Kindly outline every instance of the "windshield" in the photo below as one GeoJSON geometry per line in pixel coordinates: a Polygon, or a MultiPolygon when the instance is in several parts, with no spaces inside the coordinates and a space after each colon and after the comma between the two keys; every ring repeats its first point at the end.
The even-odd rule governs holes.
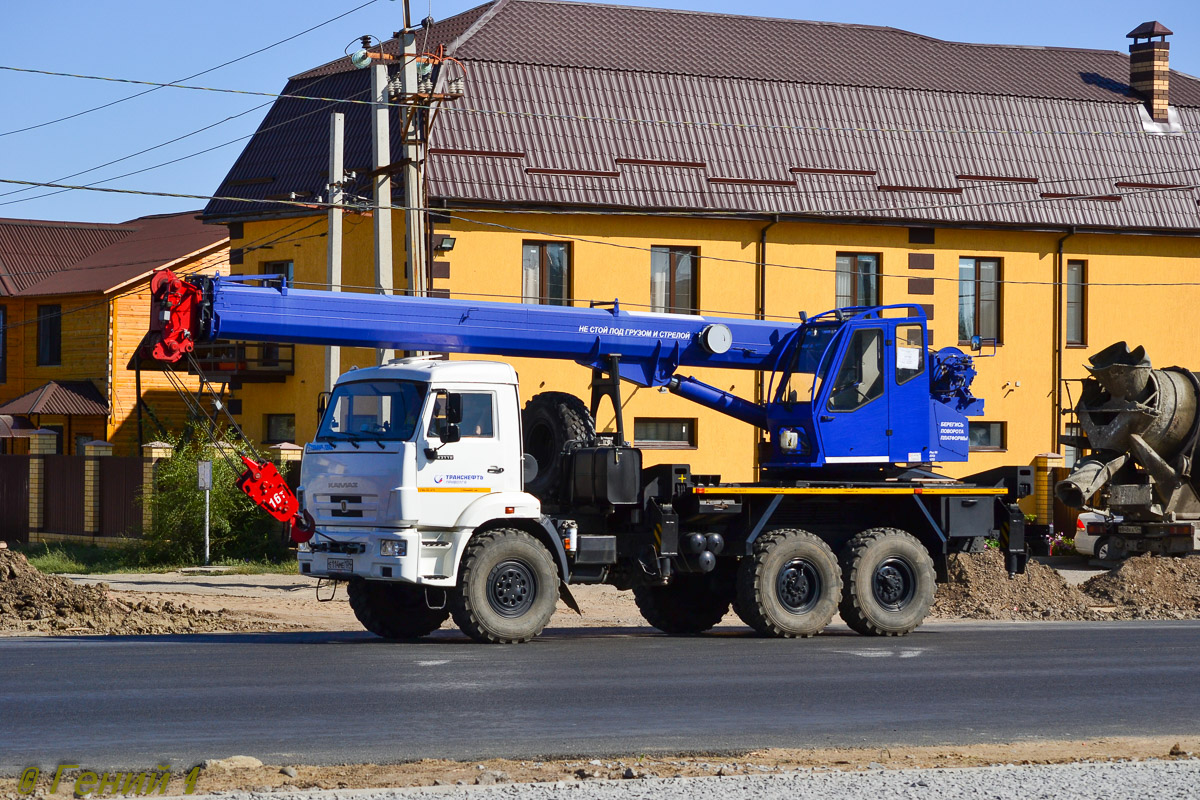
{"type": "Polygon", "coordinates": [[[807,328],[798,338],[798,344],[791,355],[788,370],[780,385],[777,401],[789,403],[808,401],[819,389],[829,365],[826,350],[840,328],[836,325],[814,325],[807,328]]]}
{"type": "Polygon", "coordinates": [[[335,388],[317,435],[317,440],[357,439],[410,440],[415,432],[428,385],[420,382],[403,380],[376,380],[342,384],[335,388]]]}

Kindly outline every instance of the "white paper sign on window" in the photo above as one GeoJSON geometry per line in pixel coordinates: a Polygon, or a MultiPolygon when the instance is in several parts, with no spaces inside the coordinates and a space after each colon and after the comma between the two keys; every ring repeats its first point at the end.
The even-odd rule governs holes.
{"type": "Polygon", "coordinates": [[[920,349],[909,347],[897,347],[897,369],[904,370],[918,370],[920,367],[920,349]]]}

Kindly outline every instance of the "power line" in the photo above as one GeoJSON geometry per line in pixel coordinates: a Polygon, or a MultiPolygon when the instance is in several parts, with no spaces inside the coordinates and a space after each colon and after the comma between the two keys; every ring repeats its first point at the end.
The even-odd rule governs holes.
{"type": "Polygon", "coordinates": [[[272,49],[313,31],[358,11],[378,1],[379,0],[369,0],[364,3],[339,15],[279,41],[213,67],[180,79],[171,83],[155,85],[148,90],[62,117],[27,127],[0,132],[0,137],[11,135],[37,129],[72,119],[140,97],[163,88],[175,86],[180,83],[215,71],[272,49]]]}
{"type": "MultiPolygon", "coordinates": [[[[357,207],[320,202],[307,202],[288,200],[258,200],[243,198],[96,187],[72,186],[0,178],[0,183],[43,186],[122,194],[205,200],[223,200],[251,204],[274,204],[309,210],[327,209],[336,207],[348,211],[361,211],[357,207]]],[[[558,240],[600,245],[649,253],[653,248],[523,228],[461,216],[465,213],[491,214],[512,212],[507,209],[465,209],[454,215],[443,208],[414,207],[392,204],[385,207],[389,210],[413,210],[438,213],[450,219],[558,240]]],[[[1089,286],[1159,287],[1200,285],[1200,282],[1132,282],[1110,283],[1088,282],[1089,286]]],[[[761,266],[802,271],[837,273],[836,268],[816,267],[780,264],[767,262],[761,266]]],[[[1041,198],[974,205],[999,205],[1089,199],[1081,196],[1069,198],[1041,198]]],[[[1004,279],[997,284],[1058,286],[1067,284],[1051,281],[1019,281],[1004,279]]],[[[707,260],[760,266],[759,262],[706,255],[707,260]]],[[[1163,191],[1163,189],[1140,189],[1122,194],[1126,196],[1163,191]]],[[[958,282],[956,277],[930,276],[929,280],[958,282]]],[[[821,212],[810,212],[813,218],[841,216],[843,212],[835,215],[821,212]]],[[[671,216],[695,218],[705,216],[701,213],[678,213],[671,216]]],[[[777,212],[753,212],[772,216],[777,212]]],[[[865,209],[877,212],[895,209],[865,209]]],[[[643,216],[661,216],[645,212],[643,216]]],[[[889,278],[902,276],[880,275],[889,278]]],[[[521,213],[547,213],[529,211],[521,213]]],[[[744,216],[750,212],[739,212],[744,216]]]]}

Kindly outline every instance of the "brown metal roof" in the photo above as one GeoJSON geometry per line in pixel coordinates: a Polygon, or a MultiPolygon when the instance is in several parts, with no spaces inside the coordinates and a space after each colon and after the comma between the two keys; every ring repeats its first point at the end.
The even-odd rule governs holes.
{"type": "MultiPolygon", "coordinates": [[[[449,51],[466,66],[467,96],[442,107],[432,132],[428,172],[431,198],[451,203],[831,215],[852,219],[1200,231],[1195,185],[1200,174],[1200,80],[1172,72],[1171,98],[1184,128],[1175,136],[1146,133],[1143,107],[1128,87],[1129,56],[1108,50],[961,44],[888,28],[539,0],[498,0],[435,26],[440,40],[463,28],[449,51]]],[[[324,193],[327,152],[327,114],[330,109],[347,112],[347,168],[369,165],[367,107],[280,100],[216,194],[262,199],[284,191],[324,193]]],[[[318,83],[322,96],[365,97],[368,75],[340,60],[298,77],[284,91],[302,93],[318,83]]],[[[282,210],[213,200],[205,217],[227,219],[282,210]]]]}
{"type": "Polygon", "coordinates": [[[80,258],[103,248],[127,235],[132,229],[123,226],[99,223],[84,223],[7,219],[0,219],[0,295],[13,295],[74,263],[80,258]]]}
{"type": "Polygon", "coordinates": [[[226,232],[200,223],[194,211],[177,214],[150,216],[119,224],[46,222],[31,220],[0,220],[0,296],[31,296],[102,292],[110,290],[157,268],[219,244],[228,238],[226,232]]]}
{"type": "Polygon", "coordinates": [[[82,416],[107,416],[109,412],[107,401],[91,381],[51,381],[1,406],[0,415],[25,415],[36,414],[82,416]]]}

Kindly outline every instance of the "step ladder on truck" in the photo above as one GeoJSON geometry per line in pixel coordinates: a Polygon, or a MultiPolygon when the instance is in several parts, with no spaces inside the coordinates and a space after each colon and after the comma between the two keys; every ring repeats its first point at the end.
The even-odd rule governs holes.
{"type": "Polygon", "coordinates": [[[933,472],[933,464],[968,459],[968,418],[983,414],[983,401],[972,396],[973,358],[955,348],[929,349],[923,310],[907,305],[839,309],[793,323],[628,311],[615,302],[591,309],[293,289],[281,276],[178,277],[166,270],[154,277],[151,332],[154,356],[167,366],[189,360],[194,344],[224,339],[570,360],[594,371],[590,402],[555,390],[535,395],[522,408],[516,372],[500,361],[403,358],[341,375],[303,458],[299,487],[294,495],[272,466],[247,455],[239,487],[275,517],[293,524],[301,574],[347,582],[352,608],[367,630],[397,640],[425,636],[451,617],[466,634],[481,642],[524,643],[547,625],[560,595],[573,608],[570,584],[603,583],[631,591],[646,621],[671,635],[709,630],[732,609],[752,629],[766,636],[807,637],[820,633],[837,613],[854,630],[866,635],[904,635],[924,621],[951,553],[983,550],[986,538],[998,539],[1010,575],[1025,571],[1024,518],[1015,502],[1033,489],[1029,467],[994,470],[975,479],[953,480],[933,472]],[[643,467],[641,451],[627,442],[620,396],[622,382],[666,390],[762,429],[761,481],[735,484],[677,463],[643,467]],[[766,401],[758,405],[684,374],[696,367],[755,370],[771,375],[766,401]],[[607,397],[615,414],[615,432],[597,433],[595,413],[607,397]]]}

